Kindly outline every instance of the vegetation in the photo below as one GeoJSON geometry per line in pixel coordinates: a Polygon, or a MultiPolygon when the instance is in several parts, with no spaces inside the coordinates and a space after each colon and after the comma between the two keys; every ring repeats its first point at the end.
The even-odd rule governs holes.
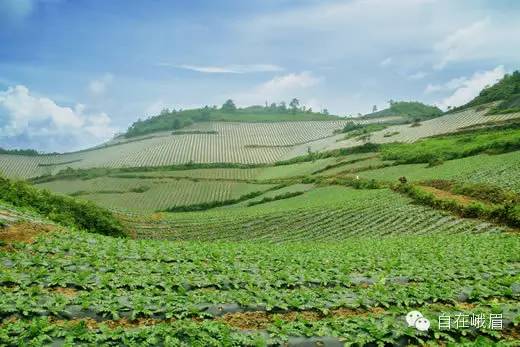
{"type": "Polygon", "coordinates": [[[0,199],[17,207],[30,208],[38,212],[49,219],[67,226],[75,227],[81,229],[91,232],[114,236],[124,236],[124,232],[122,224],[108,211],[89,202],[79,201],[69,197],[53,194],[46,190],[39,190],[22,181],[13,181],[0,177],[0,199]]]}
{"type": "Polygon", "coordinates": [[[410,121],[416,120],[421,121],[430,119],[438,117],[444,113],[437,107],[428,105],[418,102],[413,102],[397,101],[390,100],[390,104],[389,108],[379,111],[364,115],[362,118],[374,118],[385,117],[398,116],[410,121]]]}
{"type": "Polygon", "coordinates": [[[499,81],[493,85],[485,88],[480,92],[478,96],[463,106],[453,108],[452,112],[463,110],[472,107],[484,105],[493,102],[501,102],[491,113],[499,113],[516,112],[520,111],[519,99],[520,89],[520,71],[516,71],[511,74],[507,74],[499,81]]]}
{"type": "Polygon", "coordinates": [[[155,177],[137,176],[116,177],[106,176],[94,178],[90,180],[73,179],[57,180],[39,184],[38,187],[48,189],[58,193],[79,196],[83,199],[91,201],[103,207],[123,212],[140,213],[150,213],[167,209],[178,210],[199,210],[233,203],[243,195],[258,194],[275,186],[274,184],[256,184],[226,180],[221,181],[177,178],[155,177]]]}
{"type": "Polygon", "coordinates": [[[29,156],[37,156],[41,154],[37,151],[33,149],[6,149],[0,148],[0,154],[22,155],[29,156]]]}
{"type": "Polygon", "coordinates": [[[380,181],[397,182],[398,178],[404,176],[410,181],[415,182],[428,181],[436,179],[449,180],[455,180],[463,182],[480,183],[485,183],[500,187],[503,189],[520,193],[520,176],[516,173],[520,171],[520,156],[518,151],[496,155],[491,155],[483,154],[457,159],[445,161],[440,165],[430,167],[424,164],[415,164],[395,165],[363,171],[357,173],[360,177],[368,179],[374,179],[380,181]]]}
{"type": "Polygon", "coordinates": [[[112,344],[150,346],[163,345],[230,345],[251,346],[305,342],[315,345],[316,341],[355,344],[468,344],[492,345],[499,342],[514,344],[516,338],[508,333],[519,324],[517,260],[520,239],[513,235],[444,234],[382,238],[354,237],[344,242],[324,243],[216,243],[119,240],[102,236],[76,232],[54,234],[30,244],[20,244],[17,252],[0,252],[3,267],[0,273],[0,314],[9,324],[0,324],[0,345],[107,345],[112,344]],[[454,328],[444,331],[436,323],[442,314],[456,316],[456,312],[471,315],[481,314],[489,319],[491,313],[503,315],[503,330],[494,330],[487,325],[476,329],[454,328]],[[420,310],[432,323],[428,333],[407,326],[403,318],[410,310],[420,310]]]}
{"type": "Polygon", "coordinates": [[[246,206],[252,206],[264,203],[278,200],[291,198],[300,195],[304,194],[304,192],[300,191],[296,191],[292,192],[288,192],[278,195],[271,197],[265,197],[260,200],[248,202],[246,206]]]}
{"type": "Polygon", "coordinates": [[[298,99],[293,99],[288,108],[285,102],[263,106],[252,106],[244,108],[237,108],[232,100],[228,100],[219,108],[206,106],[200,109],[180,110],[178,111],[174,110],[164,109],[159,115],[151,117],[145,120],[139,120],[131,125],[124,136],[128,138],[145,135],[154,132],[181,129],[194,123],[209,121],[233,121],[248,122],[271,121],[325,120],[336,120],[340,117],[328,115],[328,113],[314,112],[310,109],[300,106],[298,99]]]}
{"type": "MultiPolygon", "coordinates": [[[[384,143],[383,133],[363,133],[382,143],[323,151],[337,138],[322,138],[301,123],[297,125],[248,124],[237,137],[234,123],[176,133],[132,143],[83,154],[83,160],[53,176],[60,169],[52,165],[38,168],[49,175],[37,179],[38,186],[84,198],[118,211],[118,219],[90,203],[49,193],[19,182],[0,181],[0,198],[20,207],[0,206],[0,221],[17,213],[12,210],[25,206],[73,228],[99,232],[125,229],[137,240],[113,238],[77,230],[45,234],[30,243],[12,243],[6,251],[3,241],[14,226],[10,221],[0,233],[0,345],[93,345],[180,346],[351,345],[515,345],[520,318],[520,282],[519,273],[520,181],[519,128],[515,125],[502,125],[425,139],[414,143],[384,143]],[[488,327],[442,330],[436,322],[442,314],[503,315],[503,330],[488,327]],[[433,323],[426,333],[407,326],[403,318],[411,310],[419,310],[433,323]],[[211,142],[219,158],[229,154],[229,162],[217,163],[214,156],[202,157],[211,142]],[[315,147],[289,147],[311,139],[319,144],[315,147]],[[191,137],[184,150],[170,144],[191,137]],[[189,159],[194,152],[201,154],[196,163],[189,159]],[[255,162],[246,150],[263,159],[255,162]],[[98,161],[99,152],[111,158],[98,161]],[[273,136],[263,135],[274,129],[273,136]]],[[[438,133],[438,123],[447,124],[445,131],[483,120],[471,110],[421,123],[420,127],[399,124],[395,140],[408,141],[438,133]]],[[[30,161],[35,168],[38,163],[61,163],[78,158],[72,156],[30,161]]],[[[328,125],[314,124],[330,133],[346,124],[332,122],[328,125]]],[[[374,127],[349,123],[346,134],[374,127]]],[[[299,114],[299,102],[290,101],[287,116],[299,114]]],[[[231,101],[224,106],[228,115],[241,113],[231,101]]]]}
{"type": "Polygon", "coordinates": [[[382,124],[363,124],[351,122],[348,122],[344,127],[339,133],[346,133],[344,139],[356,138],[360,139],[364,136],[371,133],[382,130],[389,126],[382,124]]]}
{"type": "Polygon", "coordinates": [[[422,140],[412,144],[396,143],[382,145],[381,154],[384,160],[394,160],[400,163],[427,163],[442,160],[448,160],[470,156],[482,153],[501,153],[513,151],[520,149],[520,129],[515,128],[511,129],[496,129],[494,130],[482,129],[455,135],[446,135],[422,140]]]}
{"type": "Polygon", "coordinates": [[[407,195],[418,202],[435,208],[445,210],[456,213],[462,217],[471,218],[487,219],[507,225],[516,228],[520,227],[520,204],[508,201],[501,204],[488,204],[477,201],[472,201],[468,203],[463,203],[453,198],[441,198],[430,192],[426,191],[416,186],[408,184],[401,184],[394,187],[396,190],[407,195]]]}
{"type": "Polygon", "coordinates": [[[174,240],[225,241],[301,242],[315,241],[330,242],[349,239],[354,236],[380,237],[385,236],[401,236],[413,234],[425,234],[498,231],[502,229],[494,225],[477,220],[464,220],[424,206],[411,204],[409,199],[386,189],[381,189],[377,181],[344,178],[326,183],[301,195],[248,207],[231,205],[225,208],[215,209],[199,212],[188,212],[164,214],[159,218],[148,218],[142,215],[127,218],[126,223],[132,225],[137,237],[174,240]],[[358,184],[360,189],[354,189],[349,186],[358,184]]]}
{"type": "Polygon", "coordinates": [[[265,192],[278,189],[284,186],[284,185],[272,187],[264,191],[257,191],[251,192],[236,198],[226,200],[214,201],[210,201],[202,203],[187,205],[180,205],[172,207],[165,209],[166,212],[176,212],[199,211],[208,210],[212,208],[218,207],[235,204],[244,201],[257,197],[265,193],[265,192]]]}

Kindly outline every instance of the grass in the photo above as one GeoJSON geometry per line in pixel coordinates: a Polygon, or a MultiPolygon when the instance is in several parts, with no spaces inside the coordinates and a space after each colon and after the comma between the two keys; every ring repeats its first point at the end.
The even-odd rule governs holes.
{"type": "Polygon", "coordinates": [[[387,160],[394,160],[400,163],[427,163],[432,160],[447,160],[465,157],[485,152],[490,153],[498,153],[512,151],[520,149],[520,128],[512,128],[514,129],[480,130],[476,130],[462,134],[447,136],[443,136],[422,140],[412,144],[407,144],[397,143],[384,145],[381,151],[382,159],[387,160]]]}
{"type": "Polygon", "coordinates": [[[70,197],[53,194],[46,190],[37,189],[27,183],[20,181],[13,181],[0,177],[0,199],[16,207],[32,209],[40,214],[49,219],[67,226],[112,236],[126,236],[125,231],[119,220],[114,217],[109,211],[93,204],[89,202],[76,200],[70,197]]]}

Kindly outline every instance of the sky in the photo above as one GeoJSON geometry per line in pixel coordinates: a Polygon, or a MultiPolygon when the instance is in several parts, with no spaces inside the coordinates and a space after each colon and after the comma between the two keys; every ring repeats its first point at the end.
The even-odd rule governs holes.
{"type": "Polygon", "coordinates": [[[123,131],[136,120],[156,114],[165,107],[179,109],[221,104],[230,97],[240,106],[286,101],[294,97],[315,110],[328,109],[331,113],[344,116],[370,112],[375,104],[379,109],[386,108],[388,100],[415,100],[443,107],[462,105],[478,94],[483,87],[494,83],[505,74],[520,68],[518,41],[520,34],[520,1],[510,0],[320,0],[189,0],[0,0],[0,148],[34,148],[41,151],[71,151],[98,144],[123,131]]]}

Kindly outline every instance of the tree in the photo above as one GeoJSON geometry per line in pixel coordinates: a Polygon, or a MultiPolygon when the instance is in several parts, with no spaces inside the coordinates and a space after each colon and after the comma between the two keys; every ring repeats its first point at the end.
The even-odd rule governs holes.
{"type": "Polygon", "coordinates": [[[328,109],[324,108],[326,109],[323,109],[322,113],[325,115],[329,115],[329,113],[328,109]]]}
{"type": "Polygon", "coordinates": [[[165,108],[161,110],[160,115],[163,116],[168,115],[170,112],[171,111],[167,108],[165,108]]]}
{"type": "Polygon", "coordinates": [[[300,103],[298,99],[297,98],[293,98],[290,103],[289,105],[291,109],[292,113],[296,113],[296,112],[299,107],[300,103]]]}
{"type": "Polygon", "coordinates": [[[180,129],[182,126],[182,124],[180,120],[181,119],[175,118],[172,126],[174,130],[175,129],[180,129]]]}
{"type": "Polygon", "coordinates": [[[283,101],[281,101],[278,106],[278,108],[281,109],[279,110],[283,112],[287,111],[287,107],[285,102],[283,101]]]}
{"type": "Polygon", "coordinates": [[[233,101],[234,100],[229,99],[222,105],[221,110],[224,111],[229,112],[233,112],[236,110],[236,106],[233,101]]]}
{"type": "Polygon", "coordinates": [[[373,111],[373,113],[377,112],[377,105],[373,105],[372,113],[373,111]]]}

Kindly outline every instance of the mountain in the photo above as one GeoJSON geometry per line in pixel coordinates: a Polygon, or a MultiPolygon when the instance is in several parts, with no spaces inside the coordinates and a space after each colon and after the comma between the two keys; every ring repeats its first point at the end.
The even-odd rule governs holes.
{"type": "Polygon", "coordinates": [[[473,107],[484,105],[493,102],[499,103],[491,110],[491,113],[511,113],[520,111],[520,71],[516,70],[511,74],[507,74],[499,81],[495,84],[487,87],[482,90],[477,97],[466,104],[451,110],[453,112],[467,109],[473,107]]]}
{"type": "Polygon", "coordinates": [[[198,122],[216,121],[235,122],[268,122],[285,121],[338,120],[342,118],[328,114],[327,109],[320,112],[313,112],[311,108],[300,107],[299,102],[295,98],[288,108],[284,102],[267,106],[251,106],[244,108],[237,108],[231,99],[225,102],[221,108],[207,106],[202,108],[183,110],[178,111],[165,109],[158,115],[150,117],[144,120],[139,120],[131,125],[127,131],[123,136],[127,138],[138,136],[160,131],[177,130],[198,122]]]}
{"type": "Polygon", "coordinates": [[[395,116],[399,116],[411,121],[417,120],[421,121],[438,117],[444,113],[439,108],[434,106],[428,105],[418,102],[395,101],[390,101],[390,107],[386,109],[368,114],[361,117],[364,118],[375,118],[395,116]]]}

